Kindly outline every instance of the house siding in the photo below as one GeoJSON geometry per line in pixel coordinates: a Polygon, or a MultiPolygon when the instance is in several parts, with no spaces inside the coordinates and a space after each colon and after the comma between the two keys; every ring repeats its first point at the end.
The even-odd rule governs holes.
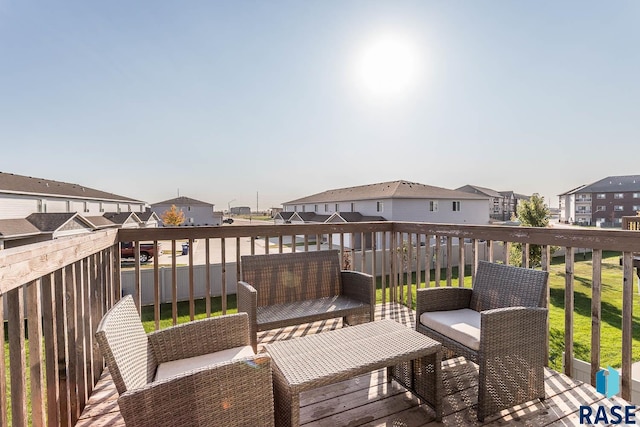
{"type": "MultiPolygon", "coordinates": [[[[185,214],[185,219],[184,226],[205,226],[220,225],[221,221],[219,215],[214,215],[214,205],[204,206],[175,206],[185,214]]],[[[162,204],[153,204],[151,210],[160,217],[165,211],[170,210],[172,205],[162,204]]]]}
{"type": "MultiPolygon", "coordinates": [[[[383,199],[354,201],[355,205],[355,211],[365,216],[381,216],[390,221],[410,221],[440,223],[474,224],[483,225],[489,222],[489,199],[435,199],[383,199]],[[429,200],[438,201],[438,212],[429,211],[429,200]],[[453,200],[460,202],[460,211],[453,211],[453,200]],[[382,202],[383,206],[382,212],[377,210],[378,202],[382,202]]],[[[285,210],[289,212],[314,212],[314,204],[301,204],[297,205],[286,205],[285,210]]],[[[339,207],[348,207],[348,209],[341,209],[342,212],[350,212],[351,202],[346,203],[342,202],[339,207]]],[[[324,214],[324,206],[319,211],[324,214]]],[[[330,203],[329,207],[334,206],[336,203],[330,203]]]]}
{"type": "Polygon", "coordinates": [[[24,218],[37,211],[37,200],[33,198],[28,198],[23,196],[13,195],[2,195],[0,205],[0,219],[5,219],[24,218]]]}

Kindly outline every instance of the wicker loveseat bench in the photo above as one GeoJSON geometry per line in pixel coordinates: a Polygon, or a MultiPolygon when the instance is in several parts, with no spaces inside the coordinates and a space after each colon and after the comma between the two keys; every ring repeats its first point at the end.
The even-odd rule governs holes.
{"type": "Polygon", "coordinates": [[[250,333],[253,348],[257,352],[257,332],[321,320],[342,317],[344,324],[351,325],[373,321],[375,306],[375,287],[372,275],[353,271],[341,271],[339,250],[324,250],[320,251],[242,256],[241,261],[242,280],[238,282],[237,295],[238,312],[247,312],[249,317],[250,333]]]}

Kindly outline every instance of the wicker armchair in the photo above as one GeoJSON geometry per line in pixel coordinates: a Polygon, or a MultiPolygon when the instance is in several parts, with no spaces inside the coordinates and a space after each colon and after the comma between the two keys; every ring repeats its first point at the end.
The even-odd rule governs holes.
{"type": "Polygon", "coordinates": [[[480,261],[472,288],[427,288],[417,290],[416,315],[416,330],[441,342],[445,348],[478,364],[479,368],[478,420],[483,421],[486,415],[535,399],[544,399],[544,368],[546,360],[547,320],[546,296],[547,272],[480,261]]]}
{"type": "Polygon", "coordinates": [[[273,399],[270,359],[268,355],[255,355],[250,344],[247,314],[226,315],[188,323],[146,334],[136,307],[131,296],[126,296],[104,315],[96,333],[97,340],[119,394],[118,403],[127,427],[138,426],[254,426],[259,425],[274,426],[273,399]]]}

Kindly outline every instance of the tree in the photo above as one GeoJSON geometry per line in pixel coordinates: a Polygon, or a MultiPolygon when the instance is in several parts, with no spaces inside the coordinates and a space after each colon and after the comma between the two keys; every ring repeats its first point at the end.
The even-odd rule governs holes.
{"type": "Polygon", "coordinates": [[[161,214],[161,219],[165,225],[170,226],[178,226],[184,223],[185,219],[185,214],[174,205],[172,205],[170,209],[167,210],[161,214]]]}
{"type": "MultiPolygon", "coordinates": [[[[521,226],[532,227],[547,227],[549,223],[550,212],[544,202],[544,198],[535,192],[530,199],[518,204],[517,211],[517,217],[520,222],[521,226]]],[[[541,265],[542,257],[542,250],[541,246],[535,245],[530,245],[529,250],[529,262],[531,266],[537,266],[541,265]]],[[[522,266],[522,243],[515,243],[512,247],[510,255],[510,260],[513,265],[522,266]]]]}

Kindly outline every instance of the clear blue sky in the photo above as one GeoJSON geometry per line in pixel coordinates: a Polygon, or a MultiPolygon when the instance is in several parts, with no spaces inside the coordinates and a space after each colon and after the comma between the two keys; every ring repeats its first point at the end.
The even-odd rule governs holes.
{"type": "Polygon", "coordinates": [[[640,174],[640,3],[636,1],[330,1],[62,1],[0,0],[0,171],[73,182],[154,203],[180,194],[214,203],[217,209],[240,205],[255,207],[257,192],[261,209],[328,189],[401,179],[449,188],[470,184],[528,194],[539,192],[554,207],[561,192],[609,175],[640,174]],[[398,59],[382,49],[382,59],[372,65],[361,58],[382,40],[396,40],[395,49],[408,53],[398,59]],[[378,75],[369,67],[385,70],[378,86],[406,80],[400,90],[384,92],[362,83],[378,75]],[[386,71],[389,63],[403,63],[386,71]]]}

